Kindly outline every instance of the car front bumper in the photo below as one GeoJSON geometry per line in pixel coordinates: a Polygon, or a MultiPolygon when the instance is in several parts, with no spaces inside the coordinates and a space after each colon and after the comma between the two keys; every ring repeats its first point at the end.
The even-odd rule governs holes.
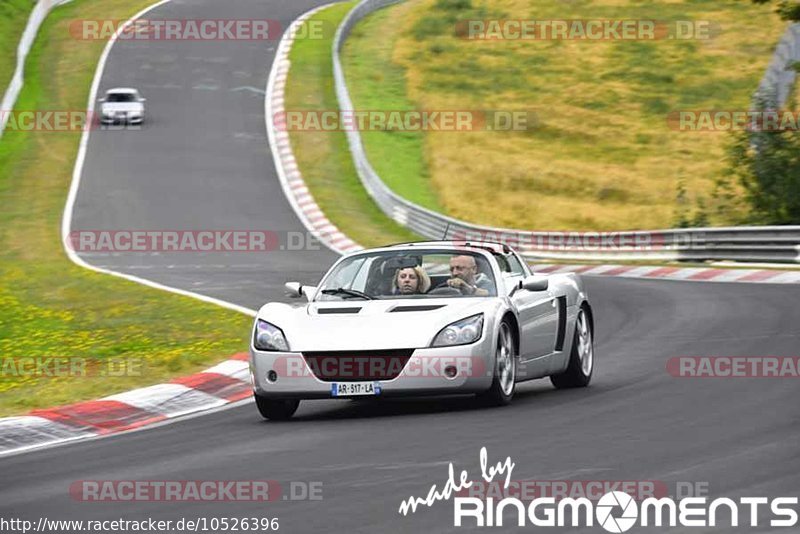
{"type": "Polygon", "coordinates": [[[105,115],[101,117],[101,122],[104,124],[141,124],[143,121],[143,115],[135,116],[105,116],[105,115]]]}
{"type": "Polygon", "coordinates": [[[389,379],[370,379],[358,374],[323,375],[323,380],[313,372],[307,359],[299,352],[266,352],[250,347],[250,370],[254,393],[260,396],[272,398],[292,398],[307,399],[332,398],[332,383],[337,382],[374,382],[380,385],[380,396],[413,396],[485,392],[492,384],[494,361],[494,339],[484,334],[481,340],[471,345],[416,349],[396,377],[389,379]],[[448,376],[447,370],[451,373],[455,370],[454,376],[448,376]]]}

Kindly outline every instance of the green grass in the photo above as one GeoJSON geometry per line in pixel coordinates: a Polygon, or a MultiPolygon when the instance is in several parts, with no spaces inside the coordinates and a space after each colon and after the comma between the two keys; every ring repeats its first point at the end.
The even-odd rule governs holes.
{"type": "MultiPolygon", "coordinates": [[[[398,226],[380,211],[360,184],[354,169],[344,134],[337,132],[290,132],[294,153],[309,189],[329,219],[350,237],[365,246],[378,246],[383,244],[416,238],[398,226]]],[[[288,109],[321,110],[336,109],[337,105],[332,83],[331,38],[318,41],[296,41],[292,49],[290,71],[285,95],[288,109]]],[[[312,20],[323,20],[330,24],[338,24],[352,4],[331,7],[318,13],[312,20]]],[[[708,267],[708,263],[681,262],[620,261],[611,263],[642,265],[690,267],[708,267]]],[[[572,264],[577,262],[542,259],[539,264],[561,263],[572,264]]],[[[594,264],[609,263],[588,261],[579,263],[594,264]]],[[[749,268],[746,264],[729,268],[749,268]]]]}
{"type": "MultiPolygon", "coordinates": [[[[396,24],[397,17],[402,17],[404,13],[397,13],[384,9],[355,27],[353,35],[346,41],[342,56],[346,79],[359,81],[349,84],[352,99],[358,110],[406,111],[416,109],[405,92],[405,70],[390,59],[396,42],[397,34],[386,30],[396,24]],[[360,49],[365,43],[364,36],[382,36],[369,42],[369,50],[360,49]]],[[[394,192],[415,203],[436,211],[443,210],[432,187],[424,157],[424,133],[409,131],[366,131],[361,132],[365,150],[375,169],[384,181],[394,192]]]]}
{"type": "Polygon", "coordinates": [[[13,75],[16,65],[16,52],[18,43],[23,32],[29,15],[36,3],[32,0],[0,0],[0,96],[4,93],[13,75]]]}
{"type": "MultiPolygon", "coordinates": [[[[295,156],[304,178],[320,208],[335,225],[352,239],[364,246],[376,246],[388,243],[419,239],[415,235],[384,216],[363,187],[355,171],[344,132],[328,131],[291,131],[290,137],[295,156]]],[[[334,90],[331,56],[332,35],[321,39],[300,39],[295,42],[290,54],[291,68],[287,79],[285,109],[290,110],[326,110],[339,109],[334,90]]],[[[312,16],[312,21],[320,20],[329,25],[337,25],[354,3],[348,2],[330,7],[312,16]]]]}
{"type": "Polygon", "coordinates": [[[429,177],[428,185],[411,179],[408,186],[419,189],[405,196],[434,197],[448,215],[479,224],[541,230],[618,230],[672,227],[677,219],[679,183],[687,187],[690,206],[703,197],[712,224],[735,223],[741,214],[717,209],[713,195],[715,181],[723,175],[729,134],[680,132],[667,127],[667,114],[673,110],[746,109],[785,26],[770,7],[744,2],[722,4],[709,0],[654,2],[612,0],[557,2],[518,0],[410,0],[372,15],[360,23],[345,49],[346,70],[356,109],[380,103],[411,103],[417,109],[503,109],[535,112],[539,121],[532,130],[517,132],[430,132],[412,142],[394,133],[370,132],[367,146],[375,166],[389,181],[394,163],[414,162],[414,178],[429,177]],[[608,41],[470,41],[455,36],[456,21],[487,18],[526,19],[641,19],[710,21],[722,30],[710,40],[608,41]]]}
{"type": "MultiPolygon", "coordinates": [[[[135,376],[112,378],[87,378],[69,375],[56,378],[0,375],[0,416],[23,413],[31,409],[96,398],[201,370],[233,354],[245,351],[252,318],[189,298],[177,296],[74,266],[64,255],[60,240],[60,222],[80,138],[79,133],[7,131],[0,143],[0,331],[0,359],[34,357],[85,358],[89,360],[129,359],[137,363],[135,376]]],[[[45,22],[26,64],[26,81],[16,109],[69,110],[84,109],[98,58],[105,43],[71,39],[68,29],[70,20],[100,18],[124,19],[153,2],[149,0],[78,0],[55,9],[45,22]]]]}

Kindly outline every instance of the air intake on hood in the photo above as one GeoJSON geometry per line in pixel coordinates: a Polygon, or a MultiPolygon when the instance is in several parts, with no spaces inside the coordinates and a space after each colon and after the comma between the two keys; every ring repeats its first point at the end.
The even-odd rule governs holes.
{"type": "Polygon", "coordinates": [[[355,314],[360,313],[361,307],[343,307],[341,308],[318,308],[317,311],[318,314],[355,314]]]}
{"type": "Polygon", "coordinates": [[[388,311],[391,312],[411,312],[430,311],[438,309],[444,307],[444,305],[411,305],[409,306],[397,306],[388,311]]]}

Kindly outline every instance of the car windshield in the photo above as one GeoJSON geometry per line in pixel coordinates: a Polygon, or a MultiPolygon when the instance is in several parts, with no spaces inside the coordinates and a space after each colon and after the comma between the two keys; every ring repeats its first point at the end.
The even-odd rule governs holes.
{"type": "Polygon", "coordinates": [[[437,250],[405,250],[361,254],[346,259],[334,267],[323,280],[316,297],[316,301],[412,298],[473,297],[490,297],[498,295],[491,266],[482,254],[469,251],[437,250]]]}
{"type": "Polygon", "coordinates": [[[134,93],[108,93],[106,100],[108,102],[135,102],[136,100],[134,93]]]}

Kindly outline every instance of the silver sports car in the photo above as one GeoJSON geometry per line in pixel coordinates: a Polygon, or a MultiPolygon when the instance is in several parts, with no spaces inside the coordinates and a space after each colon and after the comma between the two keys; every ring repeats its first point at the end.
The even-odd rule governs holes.
{"type": "Polygon", "coordinates": [[[549,376],[553,384],[559,388],[588,386],[593,372],[593,315],[586,291],[578,275],[535,275],[515,251],[502,244],[483,242],[418,242],[361,251],[341,257],[315,287],[293,282],[285,284],[290,295],[308,299],[302,306],[273,302],[264,305],[257,314],[250,346],[250,367],[256,404],[261,414],[267,419],[288,419],[295,413],[301,399],[323,398],[405,396],[471,393],[494,405],[509,404],[517,382],[549,376]]]}

